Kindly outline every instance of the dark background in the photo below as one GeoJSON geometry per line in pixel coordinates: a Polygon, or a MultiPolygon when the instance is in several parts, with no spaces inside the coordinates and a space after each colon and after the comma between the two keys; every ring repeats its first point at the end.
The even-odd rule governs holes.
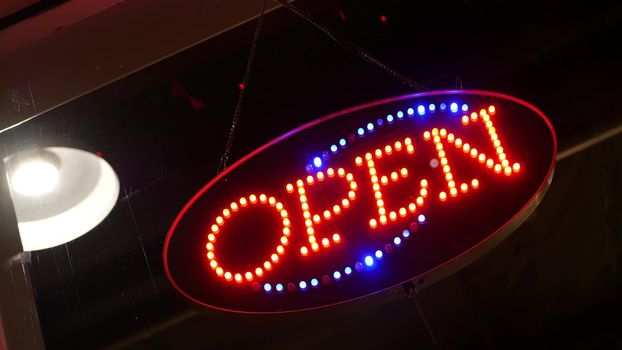
{"type": "MultiPolygon", "coordinates": [[[[121,183],[121,197],[111,215],[88,235],[62,246],[31,254],[31,270],[40,319],[48,349],[133,348],[159,349],[260,348],[384,348],[404,345],[435,349],[412,300],[405,298],[388,304],[283,317],[252,317],[215,313],[197,314],[172,288],[163,274],[161,251],[167,228],[185,201],[214,175],[223,150],[254,27],[252,22],[80,98],[1,135],[0,140],[7,153],[35,146],[69,146],[100,153],[117,170],[121,183]]],[[[393,67],[431,89],[462,88],[491,90],[515,95],[536,105],[550,117],[557,131],[561,152],[622,124],[622,2],[549,2],[435,1],[342,1],[313,11],[313,17],[362,46],[393,67]]],[[[622,136],[618,135],[559,161],[551,190],[530,220],[488,255],[458,273],[419,292],[418,298],[441,348],[467,347],[502,348],[618,348],[622,346],[620,314],[622,223],[622,136]]],[[[271,139],[303,123],[348,106],[413,91],[385,73],[341,49],[320,32],[282,8],[267,16],[233,149],[233,161],[271,139]]],[[[300,1],[296,5],[306,9],[310,2],[300,1]]]]}

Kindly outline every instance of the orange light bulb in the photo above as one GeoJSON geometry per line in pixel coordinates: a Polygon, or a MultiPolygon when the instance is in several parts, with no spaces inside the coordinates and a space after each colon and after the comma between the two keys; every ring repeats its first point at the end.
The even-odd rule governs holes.
{"type": "Polygon", "coordinates": [[[377,226],[377,221],[374,219],[370,219],[369,224],[371,228],[376,228],[377,226]]]}
{"type": "Polygon", "coordinates": [[[468,190],[468,185],[466,183],[462,183],[460,187],[461,191],[463,192],[467,192],[468,190]]]}

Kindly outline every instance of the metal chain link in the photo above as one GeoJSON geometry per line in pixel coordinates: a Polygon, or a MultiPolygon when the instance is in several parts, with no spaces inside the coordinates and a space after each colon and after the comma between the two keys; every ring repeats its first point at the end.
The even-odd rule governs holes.
{"type": "Polygon", "coordinates": [[[265,14],[267,0],[262,0],[261,11],[255,27],[252,43],[246,66],[244,75],[241,83],[239,89],[240,90],[234,111],[231,126],[226,143],[225,148],[220,160],[216,173],[217,174],[227,168],[227,163],[230,156],[235,134],[242,108],[246,90],[248,86],[257,48],[265,14]]]}

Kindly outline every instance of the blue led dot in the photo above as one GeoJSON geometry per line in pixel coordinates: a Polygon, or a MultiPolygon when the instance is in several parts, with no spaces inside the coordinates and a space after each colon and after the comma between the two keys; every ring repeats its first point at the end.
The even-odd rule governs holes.
{"type": "Polygon", "coordinates": [[[269,293],[270,292],[272,291],[272,287],[271,284],[267,283],[265,284],[264,285],[264,290],[269,293]]]}
{"type": "Polygon", "coordinates": [[[330,150],[334,153],[336,153],[338,149],[339,148],[335,145],[331,145],[330,150]]]}
{"type": "Polygon", "coordinates": [[[406,238],[410,237],[410,233],[411,234],[409,230],[405,229],[402,233],[402,235],[405,239],[406,238]]]}
{"type": "Polygon", "coordinates": [[[390,114],[386,117],[387,122],[392,123],[394,121],[394,117],[390,114]]]}
{"type": "Polygon", "coordinates": [[[402,241],[400,237],[395,237],[393,240],[394,245],[399,246],[401,245],[402,241]]]}
{"type": "Polygon", "coordinates": [[[341,277],[341,273],[339,271],[335,271],[333,275],[333,276],[335,280],[339,280],[341,277]]]}
{"type": "Polygon", "coordinates": [[[304,281],[300,281],[299,284],[299,286],[301,290],[305,290],[307,287],[307,283],[304,281]]]}
{"type": "Polygon", "coordinates": [[[374,124],[370,123],[367,123],[367,130],[371,131],[374,130],[374,124]]]}
{"type": "Polygon", "coordinates": [[[468,111],[468,106],[467,104],[463,104],[461,107],[462,111],[464,112],[468,111]]]}
{"type": "Polygon", "coordinates": [[[322,159],[319,157],[315,157],[313,160],[313,162],[314,166],[319,168],[320,167],[322,166],[322,159]]]}
{"type": "Polygon", "coordinates": [[[432,112],[433,112],[437,109],[436,108],[435,104],[430,104],[428,107],[428,109],[432,112]]]}
{"type": "Polygon", "coordinates": [[[374,264],[374,259],[370,256],[366,256],[364,260],[366,266],[370,267],[371,266],[374,264]]]}
{"type": "Polygon", "coordinates": [[[441,103],[440,106],[441,111],[447,110],[446,109],[446,105],[445,103],[441,103]]]}
{"type": "Polygon", "coordinates": [[[420,116],[424,115],[425,113],[425,107],[423,105],[419,105],[417,108],[417,111],[420,116]]]}
{"type": "Polygon", "coordinates": [[[396,113],[398,118],[401,119],[404,117],[404,113],[401,111],[399,111],[396,113]]]}
{"type": "Polygon", "coordinates": [[[313,278],[310,282],[313,287],[317,287],[319,285],[319,281],[317,279],[313,278]]]}
{"type": "Polygon", "coordinates": [[[364,132],[365,132],[363,128],[359,128],[357,129],[357,133],[359,136],[363,136],[364,132]]]}
{"type": "Polygon", "coordinates": [[[346,275],[350,275],[352,273],[352,269],[350,267],[346,267],[344,270],[344,271],[346,275]]]}
{"type": "Polygon", "coordinates": [[[458,104],[456,103],[452,103],[451,102],[450,107],[451,112],[456,113],[458,110],[458,104]]]}
{"type": "Polygon", "coordinates": [[[342,138],[342,139],[339,140],[339,145],[343,147],[346,145],[346,140],[342,138]]]}
{"type": "Polygon", "coordinates": [[[383,255],[383,252],[381,250],[377,250],[375,253],[375,257],[378,259],[382,259],[383,255]]]}
{"type": "Polygon", "coordinates": [[[363,269],[363,264],[360,262],[356,262],[354,266],[355,266],[356,271],[361,272],[363,269]]]}
{"type": "Polygon", "coordinates": [[[414,109],[412,108],[408,108],[407,111],[408,115],[413,115],[414,113],[414,109]]]}
{"type": "Polygon", "coordinates": [[[419,224],[420,223],[425,223],[426,219],[425,215],[421,214],[418,217],[419,224]]]}
{"type": "Polygon", "coordinates": [[[383,125],[384,122],[383,119],[378,119],[376,123],[378,123],[376,124],[380,126],[383,125]]]}
{"type": "Polygon", "coordinates": [[[275,288],[277,292],[282,292],[284,288],[282,284],[278,283],[280,284],[276,284],[275,288]]]}

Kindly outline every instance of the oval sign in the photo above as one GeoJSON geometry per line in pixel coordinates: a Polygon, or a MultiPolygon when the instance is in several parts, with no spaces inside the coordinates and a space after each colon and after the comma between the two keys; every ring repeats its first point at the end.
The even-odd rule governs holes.
{"type": "Polygon", "coordinates": [[[428,276],[444,276],[462,267],[485,252],[518,227],[536,207],[552,179],[556,153],[556,140],[552,125],[540,110],[519,99],[497,93],[461,90],[431,92],[401,96],[369,103],[326,116],[295,129],[250,153],[205,185],[182,209],[168,232],[164,248],[164,262],[167,275],[178,291],[198,304],[221,310],[250,313],[273,313],[298,311],[338,304],[368,296],[428,276]]]}

